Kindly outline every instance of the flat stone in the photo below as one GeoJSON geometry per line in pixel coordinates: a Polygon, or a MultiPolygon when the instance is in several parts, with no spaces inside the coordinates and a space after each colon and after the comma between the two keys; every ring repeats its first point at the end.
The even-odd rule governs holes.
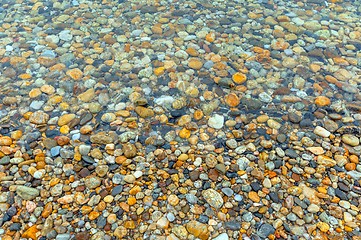
{"type": "Polygon", "coordinates": [[[90,137],[90,141],[93,143],[100,144],[109,144],[114,142],[113,136],[111,136],[105,132],[100,132],[96,134],[95,134],[90,137]]]}
{"type": "Polygon", "coordinates": [[[341,138],[343,142],[349,145],[354,147],[359,145],[360,143],[360,142],[359,138],[353,135],[349,134],[345,134],[341,136],[343,137],[341,138]]]}
{"type": "Polygon", "coordinates": [[[37,111],[33,113],[29,119],[31,123],[38,124],[46,124],[48,122],[49,118],[50,118],[48,114],[43,112],[44,111],[37,111]]]}
{"type": "Polygon", "coordinates": [[[40,195],[40,191],[37,189],[29,187],[23,186],[19,186],[16,188],[16,192],[22,199],[27,200],[32,200],[36,198],[36,197],[40,195]]]}
{"type": "Polygon", "coordinates": [[[76,115],[74,114],[65,114],[61,116],[60,116],[58,120],[58,124],[59,126],[63,126],[67,124],[74,119],[76,115]]]}
{"type": "Polygon", "coordinates": [[[85,184],[87,188],[92,189],[93,189],[101,185],[101,179],[98,177],[94,176],[90,176],[85,179],[85,184]]]}
{"type": "Polygon", "coordinates": [[[154,116],[154,111],[151,109],[141,106],[137,106],[135,109],[135,111],[140,117],[145,118],[151,117],[154,116]]]}
{"type": "Polygon", "coordinates": [[[241,228],[241,223],[237,221],[229,221],[224,223],[226,229],[228,229],[234,231],[239,231],[241,228]]]}

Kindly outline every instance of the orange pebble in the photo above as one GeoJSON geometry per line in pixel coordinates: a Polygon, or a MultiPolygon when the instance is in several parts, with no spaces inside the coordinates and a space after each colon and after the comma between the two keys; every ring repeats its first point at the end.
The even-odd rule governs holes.
{"type": "Polygon", "coordinates": [[[356,169],[356,164],[354,163],[348,163],[345,165],[345,169],[349,171],[351,171],[356,169]]]}
{"type": "Polygon", "coordinates": [[[327,106],[331,104],[331,100],[328,97],[324,96],[318,96],[315,100],[315,104],[320,107],[327,106]]]}
{"type": "Polygon", "coordinates": [[[233,81],[238,84],[243,84],[246,80],[247,78],[245,74],[239,72],[235,73],[232,77],[233,81]]]}
{"type": "Polygon", "coordinates": [[[353,163],[358,164],[359,162],[359,157],[356,155],[350,155],[350,157],[349,158],[351,163],[353,163]]]}

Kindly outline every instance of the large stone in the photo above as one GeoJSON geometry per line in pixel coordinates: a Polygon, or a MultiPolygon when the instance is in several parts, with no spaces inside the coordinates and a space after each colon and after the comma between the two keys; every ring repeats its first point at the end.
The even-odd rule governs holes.
{"type": "Polygon", "coordinates": [[[32,200],[36,198],[36,197],[40,195],[40,191],[37,189],[29,187],[23,186],[19,186],[16,188],[16,192],[22,199],[27,200],[32,200]]]}
{"type": "Polygon", "coordinates": [[[180,225],[178,226],[176,226],[172,228],[172,232],[178,237],[181,239],[188,239],[188,233],[185,227],[180,225]]]}
{"type": "Polygon", "coordinates": [[[128,231],[124,226],[120,226],[116,228],[114,232],[114,236],[118,238],[119,239],[123,239],[123,236],[124,238],[127,234],[128,231]]]}
{"type": "Polygon", "coordinates": [[[320,204],[320,200],[317,196],[316,194],[317,192],[316,190],[306,186],[304,183],[301,183],[299,186],[302,190],[303,195],[311,201],[309,202],[316,204],[316,205],[320,204]]]}
{"type": "Polygon", "coordinates": [[[115,137],[117,136],[113,136],[114,134],[104,132],[100,132],[96,134],[95,134],[90,137],[90,141],[93,143],[100,144],[107,144],[114,143],[115,137]]]}
{"type": "Polygon", "coordinates": [[[76,115],[74,114],[65,114],[61,116],[60,116],[58,120],[58,124],[59,126],[63,126],[67,124],[72,120],[74,119],[76,115]]]}
{"type": "Polygon", "coordinates": [[[264,224],[263,223],[257,231],[257,235],[263,239],[267,238],[269,235],[274,233],[275,231],[275,230],[272,225],[271,225],[267,223],[264,224]]]}
{"type": "Polygon", "coordinates": [[[101,184],[101,179],[98,177],[94,176],[90,176],[85,179],[85,186],[90,189],[93,189],[100,186],[101,184]]]}
{"type": "Polygon", "coordinates": [[[213,116],[209,118],[208,123],[209,126],[216,129],[221,129],[223,127],[224,123],[224,117],[222,115],[214,114],[213,116]]]}
{"type": "Polygon", "coordinates": [[[327,130],[324,128],[320,126],[318,126],[314,129],[314,133],[319,136],[326,138],[330,136],[331,133],[327,130]]]}
{"type": "Polygon", "coordinates": [[[191,221],[186,224],[186,228],[188,232],[196,237],[197,237],[202,240],[206,240],[208,239],[210,234],[208,230],[208,226],[199,222],[192,220],[194,221],[191,221]]]}
{"type": "Polygon", "coordinates": [[[37,225],[34,225],[32,226],[25,231],[21,236],[23,238],[27,239],[31,238],[33,240],[39,239],[36,236],[38,231],[40,230],[37,229],[37,225]]]}
{"type": "Polygon", "coordinates": [[[78,99],[83,102],[90,102],[95,96],[95,92],[93,88],[91,88],[86,91],[78,95],[78,99]]]}
{"type": "Polygon", "coordinates": [[[141,106],[137,106],[135,109],[135,111],[140,117],[145,118],[154,116],[154,111],[151,109],[141,106]]]}
{"type": "Polygon", "coordinates": [[[346,134],[342,135],[342,138],[341,138],[344,143],[354,147],[359,145],[360,143],[360,142],[359,138],[351,134],[346,134]]]}
{"type": "Polygon", "coordinates": [[[217,209],[218,209],[222,207],[224,202],[223,203],[223,199],[221,195],[221,194],[216,191],[212,189],[207,189],[202,192],[202,195],[209,205],[217,209]]]}
{"type": "Polygon", "coordinates": [[[126,144],[124,144],[122,149],[125,157],[130,158],[132,158],[136,156],[137,154],[137,150],[134,144],[128,143],[126,144]]]}
{"type": "Polygon", "coordinates": [[[45,124],[47,123],[49,119],[49,115],[45,113],[42,111],[37,111],[33,113],[29,119],[31,123],[38,124],[45,124]]]}
{"type": "Polygon", "coordinates": [[[12,143],[12,139],[8,136],[1,136],[0,139],[0,146],[10,146],[12,143]]]}

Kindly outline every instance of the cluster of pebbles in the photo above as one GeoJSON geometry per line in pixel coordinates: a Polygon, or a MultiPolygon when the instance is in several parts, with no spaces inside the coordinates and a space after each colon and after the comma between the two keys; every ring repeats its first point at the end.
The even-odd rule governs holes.
{"type": "Polygon", "coordinates": [[[0,14],[0,239],[54,239],[58,240],[107,239],[200,240],[257,239],[361,239],[361,126],[361,9],[359,1],[327,1],[309,0],[293,1],[269,0],[161,1],[11,0],[2,0],[0,14]]]}

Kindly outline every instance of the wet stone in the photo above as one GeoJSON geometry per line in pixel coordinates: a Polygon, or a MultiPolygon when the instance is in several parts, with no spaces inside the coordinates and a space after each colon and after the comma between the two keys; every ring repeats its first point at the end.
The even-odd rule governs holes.
{"type": "Polygon", "coordinates": [[[222,188],[222,192],[226,195],[228,196],[232,196],[234,192],[231,188],[222,188]]]}
{"type": "Polygon", "coordinates": [[[298,123],[302,120],[302,116],[301,116],[296,113],[292,112],[288,114],[288,116],[289,120],[293,123],[298,123]]]}
{"type": "Polygon", "coordinates": [[[115,186],[112,191],[111,194],[113,196],[115,196],[119,194],[123,191],[123,186],[121,185],[117,185],[119,186],[115,186]]]}
{"type": "Polygon", "coordinates": [[[269,235],[274,233],[275,231],[275,230],[272,225],[265,223],[266,224],[262,224],[259,228],[258,230],[257,228],[257,235],[262,238],[267,238],[269,235]]]}
{"type": "Polygon", "coordinates": [[[335,191],[336,196],[338,197],[342,200],[348,200],[348,198],[345,192],[341,191],[340,189],[336,188],[335,191]]]}
{"type": "Polygon", "coordinates": [[[0,7],[0,16],[6,16],[1,24],[0,71],[0,213],[0,236],[5,239],[168,239],[225,240],[243,238],[257,239],[338,238],[342,236],[353,238],[359,235],[359,200],[361,192],[360,137],[359,51],[361,46],[357,14],[361,8],[357,1],[275,1],[242,1],[233,12],[235,1],[201,1],[191,2],[177,1],[172,8],[168,1],[142,2],[137,6],[126,1],[46,1],[38,0],[27,6],[25,1],[6,1],[0,7]]]}
{"type": "Polygon", "coordinates": [[[292,158],[296,158],[300,156],[292,149],[286,149],[285,154],[290,157],[292,158]]]}
{"type": "Polygon", "coordinates": [[[239,231],[241,229],[241,225],[240,222],[236,221],[228,221],[230,222],[225,222],[224,224],[225,228],[233,231],[239,231]]]}

